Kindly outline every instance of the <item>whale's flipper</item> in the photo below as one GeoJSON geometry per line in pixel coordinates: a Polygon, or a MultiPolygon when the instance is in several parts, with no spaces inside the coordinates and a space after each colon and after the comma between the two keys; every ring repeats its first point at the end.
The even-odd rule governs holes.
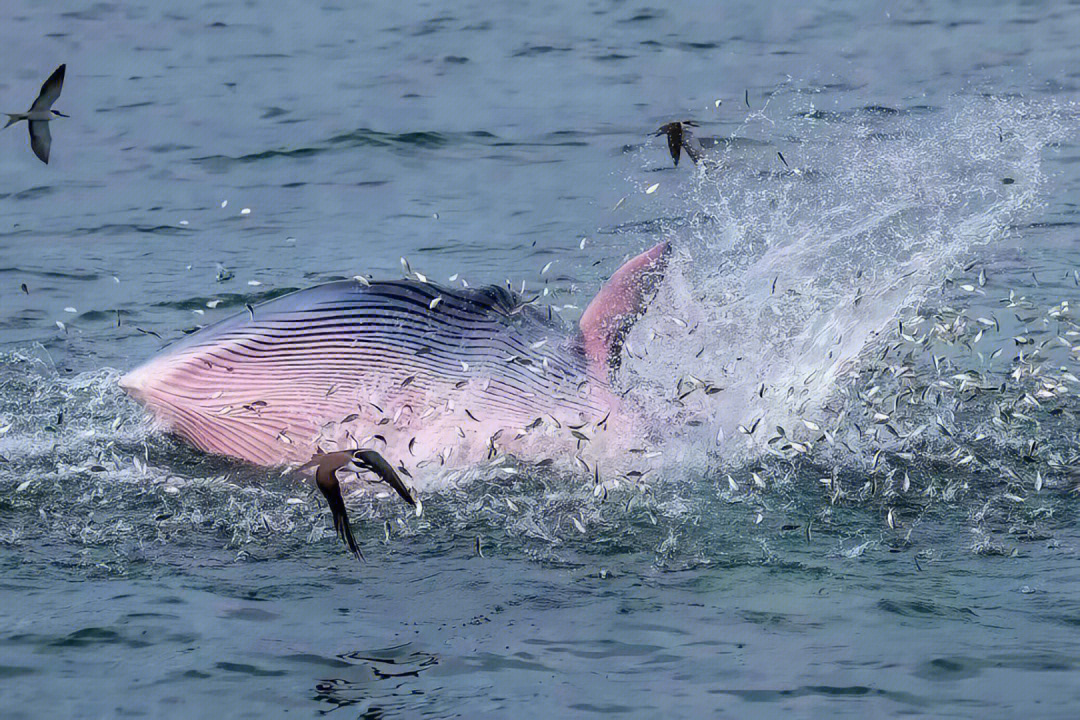
{"type": "Polygon", "coordinates": [[[616,271],[587,307],[579,322],[590,373],[596,377],[607,380],[612,370],[617,367],[622,338],[633,323],[644,310],[646,299],[656,287],[663,274],[670,248],[669,243],[663,242],[631,259],[616,271]]]}

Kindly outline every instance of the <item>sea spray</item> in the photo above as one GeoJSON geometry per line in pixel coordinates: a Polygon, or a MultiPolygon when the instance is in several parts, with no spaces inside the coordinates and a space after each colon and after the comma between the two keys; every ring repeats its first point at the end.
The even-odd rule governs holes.
{"type": "MultiPolygon", "coordinates": [[[[666,228],[677,249],[657,299],[628,336],[620,383],[658,425],[673,453],[696,466],[720,467],[747,462],[770,450],[769,439],[790,431],[811,447],[822,437],[802,424],[829,426],[839,412],[827,404],[844,382],[852,380],[898,318],[937,293],[950,273],[985,246],[994,247],[1041,210],[1047,177],[1042,165],[1045,149],[1067,136],[1074,111],[1013,99],[962,97],[947,107],[891,111],[875,107],[837,115],[816,112],[802,95],[793,94],[785,117],[774,123],[763,115],[758,119],[771,143],[785,142],[786,168],[764,142],[724,141],[676,199],[681,218],[666,228]],[[690,376],[723,388],[722,392],[680,395],[680,382],[690,376]]],[[[770,111],[781,116],[778,103],[770,111]]]]}

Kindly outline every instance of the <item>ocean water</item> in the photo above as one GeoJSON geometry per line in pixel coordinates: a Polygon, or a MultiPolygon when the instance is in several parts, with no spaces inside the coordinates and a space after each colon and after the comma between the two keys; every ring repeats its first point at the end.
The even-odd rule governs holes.
{"type": "Polygon", "coordinates": [[[32,156],[23,124],[0,133],[0,702],[3,717],[593,717],[1075,717],[1080,707],[1080,404],[1079,85],[1080,6],[1058,2],[1000,3],[456,3],[358,7],[350,3],[8,3],[0,26],[0,110],[22,111],[56,64],[69,65],[48,167],[32,156]],[[116,386],[117,377],[189,330],[290,290],[362,273],[399,278],[401,256],[433,279],[525,286],[572,321],[620,261],[664,239],[675,248],[666,281],[627,339],[616,387],[655,420],[653,470],[595,492],[592,478],[553,473],[534,458],[468,468],[424,495],[424,515],[361,491],[347,497],[365,564],[342,550],[320,495],[296,477],[203,455],[163,433],[116,386]],[[694,118],[709,162],[673,167],[658,125],[694,118]]]}

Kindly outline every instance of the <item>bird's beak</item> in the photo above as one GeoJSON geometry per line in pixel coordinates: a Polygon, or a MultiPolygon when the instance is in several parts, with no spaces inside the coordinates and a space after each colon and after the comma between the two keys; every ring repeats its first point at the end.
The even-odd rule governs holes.
{"type": "Polygon", "coordinates": [[[54,110],[53,113],[57,116],[65,118],[69,118],[70,116],[66,114],[54,110]]]}

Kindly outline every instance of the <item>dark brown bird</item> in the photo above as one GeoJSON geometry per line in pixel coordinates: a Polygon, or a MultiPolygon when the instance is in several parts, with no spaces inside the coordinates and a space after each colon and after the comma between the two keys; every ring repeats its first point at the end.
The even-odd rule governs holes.
{"type": "Polygon", "coordinates": [[[701,156],[699,148],[691,142],[692,132],[688,129],[699,126],[695,121],[686,120],[668,123],[662,126],[655,132],[654,136],[667,135],[669,151],[676,167],[678,166],[681,150],[685,149],[692,162],[697,163],[701,156]]]}
{"type": "Polygon", "coordinates": [[[317,486],[326,499],[332,514],[335,530],[357,558],[363,561],[363,555],[352,533],[339,483],[336,476],[338,469],[356,473],[371,472],[378,476],[380,480],[387,483],[410,505],[415,506],[416,502],[394,469],[380,454],[373,450],[355,450],[353,451],[339,451],[317,455],[297,470],[301,471],[316,467],[315,480],[317,486]]]}

